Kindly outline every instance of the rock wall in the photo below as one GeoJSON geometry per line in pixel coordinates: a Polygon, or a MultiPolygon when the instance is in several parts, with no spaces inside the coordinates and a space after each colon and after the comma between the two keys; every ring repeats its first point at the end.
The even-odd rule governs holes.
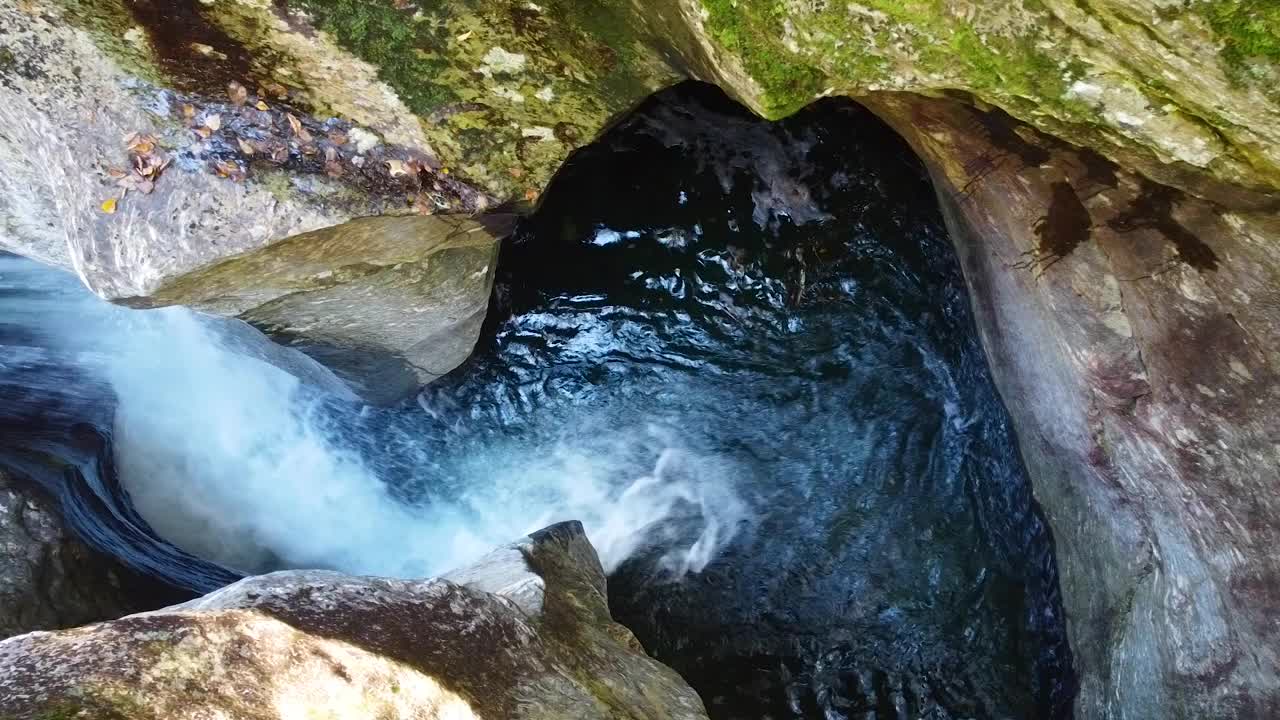
{"type": "Polygon", "coordinates": [[[896,127],[928,163],[955,240],[994,377],[1013,416],[1036,492],[1054,531],[1070,635],[1081,679],[1077,711],[1084,718],[1266,718],[1280,715],[1280,559],[1273,549],[1280,540],[1280,497],[1275,486],[1280,438],[1280,241],[1280,224],[1273,214],[1234,212],[1122,170],[1094,153],[1034,132],[998,112],[914,95],[886,93],[867,97],[867,104],[896,127]]]}
{"type": "Polygon", "coordinates": [[[448,578],[416,581],[346,576],[327,571],[289,571],[250,578],[186,604],[71,631],[30,633],[0,643],[0,715],[20,720],[89,714],[96,717],[181,719],[217,715],[247,718],[338,717],[421,718],[578,718],[665,720],[707,718],[700,699],[674,672],[648,657],[629,631],[609,619],[603,570],[579,523],[553,525],[489,556],[448,578]]]}
{"type": "Polygon", "coordinates": [[[34,485],[7,474],[0,468],[0,639],[34,630],[59,629],[113,618],[142,609],[141,603],[127,589],[138,580],[113,560],[92,550],[71,534],[62,521],[56,504],[34,485]]]}

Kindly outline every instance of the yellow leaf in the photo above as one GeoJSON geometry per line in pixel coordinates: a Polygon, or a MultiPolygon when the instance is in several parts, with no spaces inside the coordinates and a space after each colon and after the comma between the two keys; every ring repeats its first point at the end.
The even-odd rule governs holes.
{"type": "Polygon", "coordinates": [[[251,155],[255,153],[255,148],[243,138],[239,138],[238,143],[239,147],[242,152],[247,155],[251,155]]]}
{"type": "Polygon", "coordinates": [[[265,111],[269,110],[269,106],[263,101],[259,100],[254,107],[261,111],[265,111]]]}
{"type": "Polygon", "coordinates": [[[101,211],[107,214],[115,214],[117,207],[117,199],[113,197],[108,199],[102,203],[100,207],[101,211]]]}

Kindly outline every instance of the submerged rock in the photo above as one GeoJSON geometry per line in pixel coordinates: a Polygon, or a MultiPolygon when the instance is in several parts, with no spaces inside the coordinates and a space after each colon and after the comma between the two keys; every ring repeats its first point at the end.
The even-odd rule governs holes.
{"type": "Polygon", "coordinates": [[[446,578],[418,581],[349,576],[327,571],[290,571],[249,578],[189,603],[70,631],[28,634],[0,643],[0,714],[18,719],[76,715],[129,718],[193,718],[221,715],[249,718],[328,717],[465,718],[706,718],[700,698],[672,671],[649,658],[627,630],[609,619],[603,571],[578,522],[553,525],[446,578]]]}
{"type": "Polygon", "coordinates": [[[974,312],[997,384],[1019,431],[1021,447],[1039,500],[1053,528],[1071,642],[1081,680],[1077,709],[1079,717],[1137,718],[1280,717],[1280,556],[1280,498],[1274,486],[1280,440],[1280,316],[1279,224],[1272,214],[1233,212],[1118,168],[1094,153],[1036,133],[1005,118],[1002,132],[973,133],[981,113],[959,102],[881,93],[867,103],[905,136],[930,167],[969,284],[974,312]]]}

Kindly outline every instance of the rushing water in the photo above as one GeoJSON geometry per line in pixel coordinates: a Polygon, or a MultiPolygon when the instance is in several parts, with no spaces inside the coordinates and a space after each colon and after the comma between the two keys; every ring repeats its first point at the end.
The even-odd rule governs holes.
{"type": "MultiPolygon", "coordinates": [[[[536,214],[505,248],[491,320],[472,360],[401,409],[376,410],[314,392],[286,373],[222,348],[190,312],[136,313],[109,308],[50,280],[0,287],[5,344],[23,349],[0,363],[0,393],[55,412],[8,423],[66,427],[95,422],[100,437],[58,451],[77,456],[59,488],[79,525],[99,544],[143,570],[202,591],[234,574],[153,539],[152,528],[191,553],[243,571],[309,565],[406,576],[436,573],[540,525],[573,517],[583,519],[610,572],[610,605],[653,654],[683,673],[718,718],[1058,717],[1068,713],[1070,670],[1052,551],[971,323],[962,280],[921,167],[897,138],[851,102],[824,102],[777,126],[758,121],[713,91],[687,85],[654,99],[565,166],[536,214]],[[61,324],[28,310],[33,293],[52,306],[103,319],[92,329],[41,336],[23,328],[61,324]],[[103,383],[119,401],[114,431],[96,403],[103,383]],[[121,484],[100,454],[108,439],[115,442],[121,484]]],[[[10,458],[49,434],[8,439],[10,458]]]]}

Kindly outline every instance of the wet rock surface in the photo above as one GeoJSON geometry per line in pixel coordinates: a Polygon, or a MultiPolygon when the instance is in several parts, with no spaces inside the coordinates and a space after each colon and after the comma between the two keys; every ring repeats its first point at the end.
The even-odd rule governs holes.
{"type": "Polygon", "coordinates": [[[611,621],[605,599],[605,578],[595,553],[578,523],[564,523],[546,528],[478,563],[468,571],[485,578],[472,587],[445,579],[403,581],[319,571],[282,572],[246,579],[199,599],[173,607],[71,631],[27,634],[0,643],[0,713],[22,719],[86,712],[101,718],[196,718],[218,713],[250,718],[286,718],[304,714],[429,718],[617,718],[685,720],[706,717],[700,699],[676,674],[645,655],[628,631],[611,621]]]}
{"type": "Polygon", "coordinates": [[[1031,165],[1011,148],[969,131],[973,109],[955,102],[885,93],[868,104],[896,127],[928,162],[961,258],[994,377],[1013,416],[1036,492],[1054,530],[1070,637],[1081,677],[1078,716],[1121,718],[1272,717],[1280,710],[1280,638],[1277,634],[1280,569],[1273,549],[1280,531],[1280,496],[1276,492],[1277,404],[1277,251],[1280,228],[1272,215],[1229,210],[1100,162],[1095,154],[1020,128],[1016,133],[1042,152],[1031,165]]]}
{"type": "Polygon", "coordinates": [[[62,520],[57,504],[33,483],[21,480],[0,468],[0,638],[37,630],[59,629],[118,617],[144,608],[138,597],[130,594],[125,585],[138,583],[138,578],[108,556],[93,550],[76,538],[62,520]]]}

